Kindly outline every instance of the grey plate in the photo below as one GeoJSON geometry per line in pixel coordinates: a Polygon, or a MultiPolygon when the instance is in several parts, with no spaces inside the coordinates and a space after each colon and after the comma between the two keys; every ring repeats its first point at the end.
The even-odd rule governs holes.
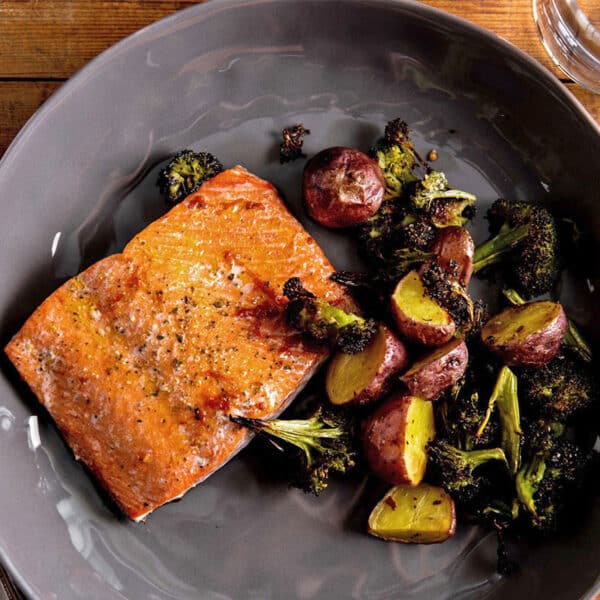
{"type": "MultiPolygon", "coordinates": [[[[300,162],[282,167],[276,162],[278,130],[301,120],[313,131],[305,146],[309,154],[327,145],[369,146],[387,119],[400,115],[412,125],[419,150],[439,149],[439,165],[454,184],[479,194],[482,206],[499,196],[542,198],[591,223],[600,238],[600,214],[596,209],[600,155],[600,134],[594,122],[556,79],[515,48],[474,26],[414,2],[249,0],[237,3],[214,1],[185,11],[137,33],[99,57],[61,89],[26,126],[0,164],[3,217],[0,227],[0,304],[3,341],[13,334],[34,307],[61,282],[101,257],[118,250],[135,233],[165,210],[154,187],[157,165],[175,150],[185,146],[212,150],[229,166],[238,162],[278,185],[303,221],[299,205],[300,162]]],[[[454,539],[442,545],[410,547],[384,543],[364,535],[365,512],[374,500],[360,482],[335,483],[319,500],[288,489],[261,473],[260,456],[251,448],[179,502],[158,510],[145,525],[134,525],[115,515],[62,443],[50,421],[5,361],[0,382],[0,556],[30,597],[38,599],[267,599],[526,598],[577,598],[590,592],[599,570],[600,510],[582,531],[545,545],[519,545],[522,572],[507,580],[494,575],[495,542],[476,529],[462,526],[454,539]],[[28,419],[38,414],[42,444],[37,448],[28,419]]],[[[341,235],[328,234],[306,223],[339,267],[353,264],[354,251],[341,235]]],[[[598,297],[582,291],[570,308],[574,315],[597,325],[598,297]]]]}

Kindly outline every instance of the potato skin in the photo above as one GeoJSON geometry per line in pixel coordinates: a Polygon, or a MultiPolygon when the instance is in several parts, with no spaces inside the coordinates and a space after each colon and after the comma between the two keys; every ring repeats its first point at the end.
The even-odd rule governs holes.
{"type": "Polygon", "coordinates": [[[400,381],[405,385],[409,393],[432,401],[437,399],[443,390],[454,384],[465,372],[468,361],[468,349],[464,340],[453,340],[420,360],[416,364],[400,377],[400,381]],[[448,350],[439,356],[441,350],[448,350]],[[432,358],[427,362],[427,356],[432,358]]]}
{"type": "Polygon", "coordinates": [[[365,154],[355,149],[344,147],[331,147],[320,152],[306,163],[303,178],[303,192],[305,204],[309,216],[322,225],[332,228],[344,228],[354,226],[364,222],[378,210],[383,199],[385,188],[384,174],[379,166],[365,154]]]}
{"type": "MultiPolygon", "coordinates": [[[[385,348],[382,360],[371,382],[352,398],[342,403],[336,402],[333,398],[335,365],[337,357],[334,357],[329,366],[326,377],[326,388],[330,401],[337,405],[362,405],[371,403],[377,400],[389,390],[391,377],[406,367],[408,363],[408,355],[405,346],[402,341],[395,336],[390,329],[382,324],[380,331],[385,338],[385,348]]],[[[352,360],[346,355],[338,355],[341,360],[352,360]]]]}
{"type": "Polygon", "coordinates": [[[473,259],[475,247],[471,235],[464,227],[452,226],[439,230],[432,246],[431,251],[436,254],[435,260],[444,271],[454,274],[456,280],[464,286],[468,286],[473,272],[473,259]]]}
{"type": "Polygon", "coordinates": [[[403,484],[416,485],[421,482],[410,479],[406,462],[407,440],[407,427],[411,403],[416,400],[425,401],[411,396],[399,394],[386,399],[366,421],[363,427],[363,442],[366,459],[373,473],[385,481],[395,485],[403,484]]]}
{"type": "Polygon", "coordinates": [[[508,308],[491,318],[481,330],[481,340],[487,348],[501,358],[507,366],[541,366],[548,363],[558,352],[568,328],[568,321],[564,310],[560,304],[547,301],[543,301],[508,308]],[[559,307],[554,316],[541,328],[519,339],[514,339],[507,343],[500,343],[497,338],[496,324],[502,319],[506,322],[518,319],[520,314],[531,306],[543,304],[552,305],[559,307]]]}

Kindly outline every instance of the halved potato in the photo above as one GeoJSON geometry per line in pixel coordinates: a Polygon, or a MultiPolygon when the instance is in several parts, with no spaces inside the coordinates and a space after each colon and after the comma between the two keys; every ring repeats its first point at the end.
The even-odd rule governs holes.
{"type": "Polygon", "coordinates": [[[430,352],[414,363],[412,367],[401,376],[400,380],[411,394],[430,400],[436,400],[443,390],[452,385],[464,374],[468,361],[468,349],[464,340],[455,339],[442,346],[430,352]]]}
{"type": "Polygon", "coordinates": [[[381,325],[369,346],[363,351],[353,355],[338,353],[331,361],[328,368],[325,383],[326,391],[330,401],[335,405],[356,404],[365,404],[376,400],[388,390],[390,377],[406,367],[408,359],[404,344],[385,326],[381,325]]]}
{"type": "Polygon", "coordinates": [[[450,314],[435,301],[427,295],[419,275],[416,271],[411,271],[397,284],[391,299],[391,309],[399,331],[407,340],[429,346],[439,346],[450,340],[455,333],[455,324],[450,314]]]}
{"type": "Polygon", "coordinates": [[[438,231],[431,250],[436,256],[435,260],[443,270],[453,275],[458,282],[465,287],[469,284],[473,271],[474,243],[470,234],[465,228],[456,226],[451,226],[438,231]]]}
{"type": "Polygon", "coordinates": [[[388,541],[395,541],[405,543],[437,543],[445,541],[454,535],[456,527],[456,515],[454,501],[443,489],[425,483],[415,486],[400,485],[392,488],[376,506],[371,513],[368,520],[368,530],[370,534],[388,541]]]}
{"type": "Polygon", "coordinates": [[[501,358],[507,366],[538,366],[546,364],[556,355],[568,328],[568,320],[562,307],[559,303],[548,301],[539,301],[517,306],[510,307],[490,319],[482,329],[481,338],[484,344],[501,358]]]}
{"type": "Polygon", "coordinates": [[[366,421],[363,431],[363,439],[366,459],[373,473],[382,479],[393,484],[405,484],[416,485],[420,483],[425,473],[427,461],[427,445],[436,436],[432,403],[419,397],[407,395],[394,395],[385,401],[366,421]]]}

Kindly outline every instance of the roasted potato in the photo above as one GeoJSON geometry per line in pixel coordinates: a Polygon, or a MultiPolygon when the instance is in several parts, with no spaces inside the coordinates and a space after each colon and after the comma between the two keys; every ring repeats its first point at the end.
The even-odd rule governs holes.
{"type": "Polygon", "coordinates": [[[389,490],[379,503],[375,507],[368,518],[368,530],[370,534],[388,541],[395,541],[405,543],[436,543],[445,541],[454,535],[456,527],[456,515],[454,501],[443,489],[422,482],[417,486],[398,485],[389,490]]]}
{"type": "Polygon", "coordinates": [[[303,183],[303,192],[305,204],[309,216],[322,225],[332,228],[344,228],[354,226],[364,222],[378,210],[383,199],[385,188],[384,174],[376,162],[360,151],[344,147],[332,147],[320,152],[307,162],[304,170],[303,183]]]}
{"type": "Polygon", "coordinates": [[[539,366],[548,363],[557,353],[568,328],[568,320],[562,307],[559,303],[548,301],[539,301],[517,306],[510,307],[491,318],[481,330],[481,338],[486,347],[500,357],[507,366],[539,366]]]}
{"type": "Polygon", "coordinates": [[[436,256],[435,260],[443,270],[447,272],[461,284],[465,287],[469,284],[473,271],[474,244],[471,235],[466,229],[456,226],[451,226],[438,231],[431,250],[436,256]]]}
{"type": "Polygon", "coordinates": [[[352,355],[341,353],[334,356],[328,367],[325,384],[328,397],[331,402],[336,405],[357,404],[365,404],[379,399],[388,389],[391,376],[406,367],[408,360],[407,354],[404,344],[386,327],[381,325],[370,345],[364,351],[352,355]]]}
{"type": "Polygon", "coordinates": [[[395,485],[402,484],[416,485],[420,483],[425,473],[427,461],[427,445],[436,436],[432,403],[419,397],[399,394],[387,399],[365,422],[363,430],[363,439],[366,459],[373,473],[382,479],[395,485]]]}
{"type": "Polygon", "coordinates": [[[429,346],[439,346],[450,340],[455,333],[455,323],[449,313],[434,300],[426,295],[425,289],[417,271],[411,271],[397,284],[391,299],[391,308],[393,316],[399,331],[407,340],[429,346]]]}
{"type": "Polygon", "coordinates": [[[468,361],[468,350],[464,340],[454,339],[422,357],[407,371],[400,377],[400,381],[404,384],[410,394],[430,400],[436,400],[443,390],[452,385],[464,374],[468,361]]]}

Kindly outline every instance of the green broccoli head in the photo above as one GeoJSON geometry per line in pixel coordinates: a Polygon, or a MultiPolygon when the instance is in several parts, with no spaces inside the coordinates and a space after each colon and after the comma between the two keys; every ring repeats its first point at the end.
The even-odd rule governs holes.
{"type": "Polygon", "coordinates": [[[487,491],[487,479],[474,473],[477,468],[490,461],[501,461],[506,463],[506,458],[502,449],[498,448],[487,448],[478,450],[464,451],[453,446],[443,439],[436,439],[428,445],[428,460],[438,484],[442,486],[452,497],[458,503],[467,505],[487,491]]]}
{"type": "Polygon", "coordinates": [[[206,181],[222,171],[223,167],[219,160],[208,152],[196,152],[186,149],[177,153],[159,173],[157,183],[161,193],[169,204],[177,204],[190,194],[194,192],[206,181]]]}
{"type": "Polygon", "coordinates": [[[515,483],[518,499],[525,510],[526,524],[533,530],[544,533],[555,531],[570,500],[576,493],[582,482],[589,462],[589,456],[576,445],[553,430],[543,441],[536,439],[537,447],[530,447],[529,458],[517,473],[515,483]]]}
{"type": "Polygon", "coordinates": [[[371,341],[377,330],[377,323],[372,319],[365,319],[352,313],[348,313],[341,309],[318,299],[310,292],[304,288],[299,278],[290,278],[284,285],[283,293],[289,300],[286,310],[288,321],[292,326],[305,333],[318,343],[329,343],[336,347],[342,352],[348,354],[355,354],[365,349],[371,341]]]}
{"type": "Polygon", "coordinates": [[[501,198],[493,204],[488,213],[491,231],[494,237],[476,248],[474,258],[474,271],[478,272],[482,269],[501,262],[505,262],[508,277],[516,289],[528,299],[549,292],[554,287],[560,272],[560,266],[557,229],[555,221],[549,211],[540,205],[521,201],[511,201],[501,198]]]}
{"type": "Polygon", "coordinates": [[[522,398],[533,413],[554,420],[565,422],[583,413],[593,405],[598,399],[598,389],[593,375],[585,364],[566,356],[559,355],[542,367],[522,369],[519,379],[522,398]]]}
{"type": "Polygon", "coordinates": [[[288,473],[291,484],[313,494],[318,495],[327,487],[329,475],[333,472],[344,473],[355,466],[357,454],[356,447],[356,423],[345,413],[318,408],[309,418],[289,420],[285,419],[262,420],[231,415],[230,419],[235,423],[259,433],[267,435],[278,442],[284,442],[292,467],[288,473]]]}
{"type": "Polygon", "coordinates": [[[375,160],[384,173],[385,183],[385,191],[384,200],[399,197],[407,183],[411,182],[416,179],[412,172],[418,162],[414,147],[409,135],[409,129],[406,123],[400,119],[395,119],[386,125],[384,136],[377,144],[368,151],[368,155],[375,160]]]}

